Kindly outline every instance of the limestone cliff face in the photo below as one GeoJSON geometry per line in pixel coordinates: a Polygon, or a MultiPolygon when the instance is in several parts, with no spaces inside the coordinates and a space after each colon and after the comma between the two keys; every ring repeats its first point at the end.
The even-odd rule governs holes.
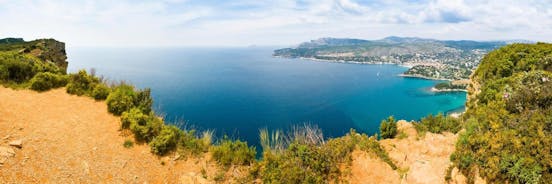
{"type": "Polygon", "coordinates": [[[30,46],[25,48],[24,52],[29,53],[47,62],[52,62],[65,71],[66,71],[68,65],[65,47],[65,43],[52,39],[39,39],[28,43],[32,43],[30,46]]]}
{"type": "Polygon", "coordinates": [[[32,41],[26,42],[20,38],[6,38],[4,39],[0,39],[0,51],[17,51],[21,53],[24,53],[33,55],[45,62],[51,62],[58,66],[64,71],[66,71],[68,65],[65,47],[65,43],[58,41],[54,39],[40,39],[32,41]]]}

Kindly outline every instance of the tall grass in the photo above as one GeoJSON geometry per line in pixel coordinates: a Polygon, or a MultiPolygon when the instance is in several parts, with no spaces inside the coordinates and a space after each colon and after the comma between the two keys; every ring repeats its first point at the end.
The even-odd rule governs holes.
{"type": "Polygon", "coordinates": [[[283,152],[287,144],[284,133],[280,130],[275,130],[277,131],[270,132],[265,128],[264,128],[259,131],[260,142],[262,149],[263,147],[263,152],[279,153],[283,152]]]}
{"type": "Polygon", "coordinates": [[[204,145],[209,146],[213,143],[214,135],[214,130],[206,130],[202,132],[201,139],[204,145]]]}
{"type": "Polygon", "coordinates": [[[302,144],[315,145],[321,145],[325,143],[325,142],[322,130],[316,125],[306,124],[306,123],[302,125],[293,126],[291,131],[289,140],[302,144]]]}

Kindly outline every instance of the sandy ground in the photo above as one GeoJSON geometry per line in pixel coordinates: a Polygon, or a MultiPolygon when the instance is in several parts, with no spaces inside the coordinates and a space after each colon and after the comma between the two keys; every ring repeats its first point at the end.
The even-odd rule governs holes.
{"type": "MultiPolygon", "coordinates": [[[[441,183],[447,183],[445,180],[446,171],[451,164],[449,158],[455,147],[454,145],[458,136],[457,134],[447,133],[439,134],[427,133],[423,136],[419,136],[411,123],[402,120],[398,122],[398,128],[400,132],[404,132],[408,137],[401,139],[397,138],[393,139],[387,139],[380,142],[400,169],[394,170],[384,162],[360,151],[353,152],[353,160],[351,168],[352,172],[350,179],[351,183],[360,183],[364,184],[373,183],[406,183],[410,184],[441,183]]],[[[466,183],[465,177],[453,169],[451,183],[466,183]]],[[[478,182],[484,182],[479,179],[478,182]]]]}
{"type": "MultiPolygon", "coordinates": [[[[15,91],[0,86],[0,149],[7,149],[15,152],[15,155],[7,156],[7,160],[0,168],[0,183],[145,183],[204,183],[208,182],[201,175],[201,169],[205,167],[207,171],[216,170],[214,165],[206,159],[174,160],[174,155],[163,157],[158,157],[150,153],[148,145],[135,145],[131,148],[124,148],[123,143],[126,139],[119,130],[120,123],[118,118],[107,113],[106,106],[104,102],[97,102],[90,98],[76,96],[67,94],[64,89],[58,89],[42,93],[26,90],[15,91]],[[17,148],[8,145],[9,141],[22,140],[22,148],[17,148]]],[[[216,173],[207,173],[212,176],[216,173]]]]}
{"type": "MultiPolygon", "coordinates": [[[[214,183],[210,177],[217,175],[218,168],[214,162],[210,161],[208,154],[201,158],[182,160],[175,159],[179,155],[171,154],[162,158],[151,154],[148,145],[135,144],[132,148],[124,148],[123,143],[126,139],[134,140],[119,130],[120,124],[119,118],[109,114],[105,103],[95,101],[91,98],[74,96],[66,93],[63,88],[41,93],[28,90],[16,90],[0,87],[0,183],[214,183]],[[9,142],[22,140],[22,148],[10,146],[9,142]],[[207,178],[203,178],[202,170],[206,172],[207,178]]],[[[428,134],[420,137],[410,123],[399,121],[399,130],[407,134],[408,138],[383,140],[381,143],[389,153],[390,157],[395,160],[400,169],[394,170],[388,165],[373,155],[358,150],[353,152],[353,158],[349,178],[350,183],[445,183],[445,173],[450,164],[449,156],[454,150],[457,135],[448,133],[442,134],[428,134]]],[[[453,170],[454,183],[465,183],[465,178],[453,170]]],[[[227,177],[233,173],[240,173],[234,170],[226,173],[227,177]]],[[[238,179],[225,183],[241,183],[238,179]]]]}

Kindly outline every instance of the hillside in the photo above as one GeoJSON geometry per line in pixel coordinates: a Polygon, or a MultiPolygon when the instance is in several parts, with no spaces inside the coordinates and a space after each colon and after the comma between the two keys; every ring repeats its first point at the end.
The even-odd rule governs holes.
{"type": "Polygon", "coordinates": [[[52,39],[40,39],[32,41],[27,42],[20,38],[7,38],[3,39],[0,39],[0,52],[13,51],[19,54],[23,54],[33,56],[38,58],[44,62],[48,63],[52,63],[59,67],[65,74],[67,67],[68,63],[66,60],[67,58],[65,48],[65,43],[52,39]]]}
{"type": "MultiPolygon", "coordinates": [[[[137,182],[170,183],[277,183],[320,183],[354,181],[364,182],[362,178],[371,178],[376,183],[380,181],[399,181],[396,176],[406,179],[410,163],[396,162],[396,151],[386,143],[380,143],[376,137],[357,133],[353,130],[345,136],[325,140],[320,130],[312,126],[298,127],[291,132],[261,131],[260,136],[263,148],[262,158],[255,159],[256,149],[245,142],[225,137],[214,139],[212,131],[197,132],[192,129],[183,130],[166,122],[152,110],[153,100],[148,89],[139,89],[123,82],[108,82],[93,74],[82,70],[77,73],[67,74],[63,65],[58,65],[44,56],[60,55],[66,58],[62,43],[54,40],[41,40],[25,42],[20,39],[6,39],[0,46],[0,84],[11,88],[0,87],[0,129],[3,133],[0,145],[0,182],[59,182],[66,183],[96,182],[133,183],[137,182]],[[362,167],[366,158],[372,164],[380,165],[390,170],[365,173],[362,167]],[[395,173],[390,177],[376,179],[380,176],[386,176],[385,172],[395,173]],[[51,49],[51,45],[46,43],[57,45],[57,49],[51,49]]],[[[432,178],[441,181],[445,164],[435,168],[440,171],[432,178]]],[[[426,158],[446,160],[449,154],[439,154],[438,158],[426,158]]],[[[406,155],[404,149],[397,154],[406,155]]],[[[427,151],[417,155],[426,155],[427,151]]]]}
{"type": "Polygon", "coordinates": [[[467,176],[480,175],[490,182],[499,183],[550,183],[552,179],[552,160],[551,156],[552,136],[552,44],[539,43],[535,44],[512,44],[493,51],[484,57],[480,65],[471,77],[468,94],[467,110],[463,118],[466,131],[460,135],[455,152],[451,157],[455,165],[467,176]]]}
{"type": "Polygon", "coordinates": [[[53,183],[286,183],[533,183],[547,183],[552,180],[552,153],[552,44],[514,44],[505,46],[486,54],[469,81],[467,111],[459,118],[439,114],[425,116],[418,122],[397,121],[391,116],[381,122],[379,135],[369,136],[352,130],[342,137],[326,138],[316,126],[307,125],[295,127],[288,132],[262,129],[258,132],[263,152],[257,154],[255,147],[237,139],[213,137],[212,131],[197,132],[192,129],[181,129],[160,117],[152,109],[153,102],[150,89],[138,89],[124,82],[108,82],[83,70],[67,75],[64,69],[31,53],[22,52],[10,42],[0,54],[0,101],[0,183],[24,182],[53,183]]]}
{"type": "MultiPolygon", "coordinates": [[[[183,156],[177,159],[178,154],[174,153],[159,157],[152,153],[148,145],[135,143],[132,148],[124,148],[123,143],[127,140],[134,140],[130,133],[120,130],[120,119],[108,113],[106,104],[86,97],[80,97],[67,94],[62,88],[41,93],[28,90],[16,90],[0,87],[0,138],[0,150],[12,150],[14,155],[6,156],[0,155],[0,183],[22,182],[59,183],[170,183],[215,183],[213,179],[220,169],[216,162],[210,158],[209,154],[196,158],[183,156]],[[7,144],[14,140],[22,140],[22,148],[17,148],[7,144]],[[203,177],[202,170],[205,170],[206,179],[203,177]]],[[[397,161],[398,166],[404,170],[394,170],[376,156],[358,149],[352,153],[351,174],[345,178],[352,183],[398,183],[402,181],[408,183],[442,183],[450,162],[447,158],[453,150],[457,135],[451,134],[434,134],[428,133],[420,139],[410,123],[400,121],[398,130],[406,132],[408,137],[401,139],[386,139],[381,142],[392,159],[397,161]]]]}
{"type": "Polygon", "coordinates": [[[482,57],[488,52],[506,44],[506,42],[452,41],[446,41],[429,39],[406,37],[388,37],[380,40],[341,39],[337,38],[322,38],[303,43],[294,48],[286,48],[275,50],[273,55],[278,57],[299,58],[304,58],[328,61],[347,62],[370,64],[386,63],[403,65],[413,67],[404,73],[405,75],[417,77],[444,79],[467,79],[482,57]]]}

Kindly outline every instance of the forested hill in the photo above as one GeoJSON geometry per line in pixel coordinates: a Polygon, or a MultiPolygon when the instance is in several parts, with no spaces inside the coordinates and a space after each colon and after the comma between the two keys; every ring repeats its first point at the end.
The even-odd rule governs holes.
{"type": "Polygon", "coordinates": [[[538,43],[536,44],[512,44],[493,51],[486,55],[472,77],[468,92],[467,110],[463,117],[465,132],[461,134],[456,145],[456,151],[450,156],[455,165],[469,178],[479,175],[492,183],[550,183],[552,177],[552,44],[538,43]]]}
{"type": "Polygon", "coordinates": [[[472,70],[476,67],[483,56],[490,51],[507,44],[507,42],[501,41],[484,42],[464,40],[458,41],[451,41],[419,38],[413,37],[389,37],[379,40],[346,39],[334,38],[322,38],[303,43],[294,48],[286,48],[275,50],[273,55],[278,57],[297,58],[305,58],[332,61],[363,63],[370,64],[387,63],[405,65],[414,67],[404,74],[420,77],[446,79],[464,79],[468,78],[472,70]]]}

